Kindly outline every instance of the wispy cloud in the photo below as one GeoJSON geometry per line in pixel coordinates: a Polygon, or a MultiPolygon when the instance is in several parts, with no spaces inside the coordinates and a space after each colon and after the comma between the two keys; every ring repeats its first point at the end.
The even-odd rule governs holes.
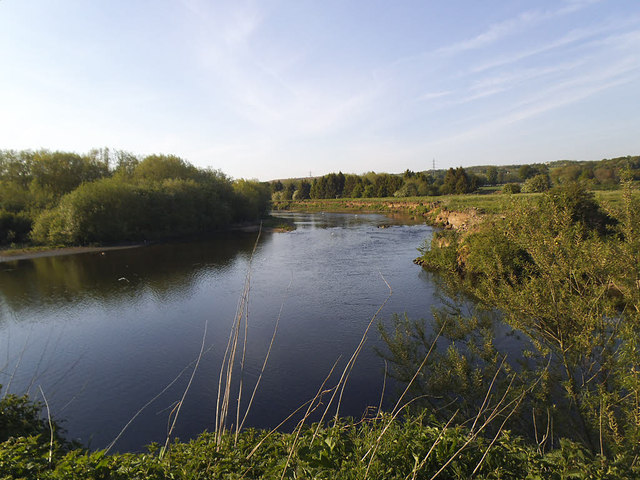
{"type": "Polygon", "coordinates": [[[617,20],[595,25],[585,28],[573,29],[561,37],[540,45],[505,55],[504,54],[497,57],[480,63],[470,68],[470,73],[480,73],[484,71],[501,67],[508,65],[517,63],[532,57],[551,52],[578,45],[585,45],[588,41],[596,39],[604,35],[616,31],[632,28],[637,28],[640,23],[640,16],[635,15],[625,19],[624,21],[617,20]]]}
{"type": "Polygon", "coordinates": [[[398,59],[395,64],[426,60],[427,58],[448,57],[489,46],[499,42],[510,36],[521,34],[543,22],[574,13],[604,0],[576,0],[576,1],[564,1],[561,7],[551,10],[531,10],[523,12],[514,17],[490,25],[482,32],[473,37],[418,54],[398,59]]]}
{"type": "Polygon", "coordinates": [[[416,100],[421,102],[428,101],[441,98],[446,97],[452,94],[454,92],[450,90],[445,90],[447,91],[442,91],[430,92],[420,95],[416,100]]]}
{"type": "Polygon", "coordinates": [[[441,144],[447,144],[468,141],[472,139],[490,135],[504,128],[542,114],[586,99],[611,88],[640,80],[640,66],[636,59],[629,57],[597,71],[593,70],[588,74],[572,78],[539,91],[531,92],[492,120],[478,118],[470,128],[460,129],[455,133],[437,142],[441,144]]]}

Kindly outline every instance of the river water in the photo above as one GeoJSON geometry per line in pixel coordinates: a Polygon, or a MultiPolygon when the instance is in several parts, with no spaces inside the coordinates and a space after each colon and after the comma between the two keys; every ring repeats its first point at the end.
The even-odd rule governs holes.
{"type": "MultiPolygon", "coordinates": [[[[256,234],[234,232],[221,234],[212,239],[0,263],[0,381],[4,392],[28,393],[41,401],[43,392],[55,417],[62,420],[68,436],[92,448],[104,448],[133,419],[114,447],[120,451],[139,451],[152,442],[165,442],[169,414],[183,394],[204,340],[204,353],[182,407],[173,435],[185,440],[214,427],[220,366],[248,271],[251,275],[248,307],[248,335],[241,405],[245,406],[258,376],[278,317],[279,323],[270,357],[245,426],[273,428],[316,393],[335,362],[340,373],[360,341],[367,324],[389,295],[388,283],[393,292],[377,318],[387,323],[393,314],[407,312],[412,318],[427,317],[438,302],[431,275],[412,263],[422,242],[433,234],[430,227],[376,214],[280,213],[296,222],[297,230],[286,233],[262,233],[249,269],[256,234]],[[137,417],[136,412],[155,398],[137,417]]],[[[379,405],[384,381],[384,362],[373,348],[383,346],[374,324],[347,384],[339,414],[360,418],[368,407],[379,405]]],[[[393,384],[387,381],[385,404],[392,401],[393,384]]],[[[334,375],[327,385],[335,384],[338,375],[334,375]]],[[[236,365],[236,380],[241,369],[236,365]]]]}

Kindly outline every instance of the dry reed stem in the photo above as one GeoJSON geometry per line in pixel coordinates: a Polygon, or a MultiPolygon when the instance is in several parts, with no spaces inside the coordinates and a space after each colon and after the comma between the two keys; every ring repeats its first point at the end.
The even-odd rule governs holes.
{"type": "MultiPolygon", "coordinates": [[[[453,422],[459,410],[456,410],[454,413],[441,430],[438,436],[421,462],[414,467],[412,478],[415,479],[418,472],[424,465],[428,459],[434,449],[441,441],[444,436],[448,430],[449,425],[453,422]]],[[[409,476],[406,477],[408,480],[409,476]]]]}
{"type": "Polygon", "coordinates": [[[336,408],[336,412],[334,418],[334,424],[337,423],[339,416],[339,411],[342,400],[343,393],[349,376],[366,340],[367,336],[372,324],[393,294],[392,288],[381,273],[379,272],[382,279],[388,288],[390,293],[379,307],[370,320],[363,334],[359,343],[344,369],[333,393],[325,409],[311,440],[311,443],[313,443],[334,400],[339,389],[340,393],[336,408]]]}
{"type": "Polygon", "coordinates": [[[446,319],[442,325],[438,333],[432,342],[428,351],[426,355],[421,363],[417,369],[414,375],[398,400],[392,411],[392,413],[397,409],[400,404],[416,379],[420,373],[422,369],[426,363],[438,340],[442,334],[447,323],[446,319]]]}
{"type": "MultiPolygon", "coordinates": [[[[483,455],[480,461],[474,470],[473,475],[481,465],[489,451],[497,439],[507,421],[515,412],[528,393],[542,380],[542,372],[535,382],[522,392],[514,399],[502,406],[512,386],[516,376],[514,373],[508,386],[500,400],[491,411],[489,415],[477,431],[470,430],[471,434],[464,443],[441,467],[431,478],[431,480],[435,479],[472,441],[476,439],[479,435],[491,422],[505,411],[510,408],[510,411],[503,421],[492,441],[483,455]]],[[[475,426],[478,418],[485,412],[479,411],[473,425],[475,426]]],[[[493,388],[493,380],[488,390],[493,388]]]]}
{"type": "MultiPolygon", "coordinates": [[[[278,316],[277,316],[275,325],[274,329],[266,355],[257,380],[252,393],[250,400],[239,428],[242,429],[246,420],[248,414],[251,408],[254,398],[263,375],[271,352],[278,329],[282,313],[287,296],[286,295],[281,304],[278,316]]],[[[287,293],[288,293],[293,281],[292,277],[287,288],[287,293]]]]}
{"type": "Polygon", "coordinates": [[[383,428],[381,433],[376,440],[373,446],[369,448],[369,449],[362,458],[361,461],[365,460],[367,456],[371,455],[369,460],[365,474],[365,478],[367,478],[373,459],[378,448],[382,438],[386,432],[393,422],[401,412],[411,404],[416,401],[426,396],[422,395],[414,398],[410,400],[403,405],[392,415],[390,420],[386,424],[383,428]]]}
{"type": "Polygon", "coordinates": [[[179,402],[170,428],[168,432],[163,451],[161,452],[166,453],[170,440],[171,435],[175,427],[181,409],[184,401],[192,383],[196,372],[198,368],[201,359],[203,355],[208,325],[208,319],[205,324],[200,351],[190,378],[188,383],[179,402]]]}
{"type": "MultiPolygon", "coordinates": [[[[477,431],[470,431],[471,435],[468,436],[467,439],[457,451],[452,455],[449,458],[431,478],[430,480],[434,480],[471,442],[475,440],[485,427],[489,425],[494,418],[503,410],[498,408],[506,396],[506,392],[499,403],[498,403],[484,423],[479,427],[477,431]]],[[[478,412],[476,419],[480,416],[482,412],[478,412]]],[[[517,405],[515,406],[511,413],[517,408],[517,405]]],[[[510,384],[507,393],[512,385],[510,384]]]]}
{"type": "Polygon", "coordinates": [[[52,460],[53,447],[54,437],[54,432],[53,423],[51,417],[49,405],[43,390],[41,386],[39,386],[40,391],[44,400],[47,411],[47,417],[50,430],[50,444],[48,458],[48,463],[51,464],[52,460]]]}
{"type": "MultiPolygon", "coordinates": [[[[398,408],[407,393],[415,380],[426,363],[431,353],[435,347],[437,341],[441,335],[448,321],[445,320],[436,336],[433,340],[427,353],[410,381],[400,397],[399,398],[391,412],[392,417],[383,429],[380,434],[373,447],[372,447],[366,452],[361,461],[364,461],[369,454],[377,449],[382,437],[386,432],[391,423],[399,412],[398,408]]],[[[367,469],[367,472],[373,458],[373,454],[367,469]]],[[[407,406],[410,402],[404,405],[407,406]]]]}
{"type": "MultiPolygon", "coordinates": [[[[324,387],[331,376],[341,357],[339,357],[334,363],[329,373],[325,378],[317,392],[313,398],[303,417],[299,422],[294,431],[295,433],[294,439],[285,464],[281,478],[284,478],[287,469],[301,431],[304,424],[309,416],[320,404],[313,408],[316,401],[325,393],[332,390],[334,391],[333,396],[338,387],[337,385],[331,389],[325,391],[324,387]]],[[[315,436],[316,430],[311,442],[312,443],[315,436]]]]}
{"type": "MultiPolygon", "coordinates": [[[[222,361],[218,383],[218,390],[216,406],[216,417],[215,432],[216,444],[220,444],[226,428],[234,367],[240,328],[243,316],[247,310],[250,288],[250,284],[252,263],[262,231],[262,224],[260,224],[259,231],[250,256],[243,292],[239,300],[235,318],[231,329],[229,338],[222,361]],[[220,400],[223,382],[224,377],[224,391],[222,394],[222,403],[220,400]]],[[[241,388],[239,391],[237,417],[239,422],[239,414],[241,395],[241,388]]],[[[238,426],[236,423],[236,440],[238,433],[238,426]]]]}
{"type": "Polygon", "coordinates": [[[473,431],[475,427],[476,423],[479,418],[481,413],[483,413],[490,396],[490,393],[492,390],[498,375],[502,368],[506,360],[506,354],[503,358],[494,375],[491,382],[479,411],[478,415],[476,415],[474,422],[471,427],[471,431],[473,431]]]}
{"type": "Polygon", "coordinates": [[[226,375],[224,383],[225,388],[224,389],[222,403],[220,409],[220,418],[217,430],[220,440],[221,440],[223,432],[226,430],[226,422],[228,415],[229,404],[231,392],[231,387],[233,372],[233,368],[235,364],[235,357],[237,350],[237,344],[239,336],[239,327],[242,316],[242,313],[232,327],[232,334],[230,338],[230,350],[224,354],[229,356],[224,358],[222,364],[224,369],[226,364],[226,375]]]}
{"type": "Polygon", "coordinates": [[[39,371],[43,361],[45,355],[50,343],[53,331],[53,328],[51,328],[48,335],[47,334],[47,339],[44,346],[41,350],[39,359],[36,365],[36,367],[29,384],[26,390],[26,394],[30,394],[31,389],[37,380],[39,375],[39,371]]]}
{"type": "Polygon", "coordinates": [[[534,429],[534,436],[538,449],[538,453],[542,454],[544,450],[544,445],[549,437],[551,420],[550,416],[550,412],[547,407],[547,423],[546,430],[543,436],[539,440],[538,435],[537,421],[535,414],[535,406],[532,409],[532,418],[534,429]]]}
{"type": "Polygon", "coordinates": [[[360,353],[363,347],[372,324],[393,294],[393,290],[381,272],[378,272],[389,290],[389,294],[372,317],[363,334],[359,344],[354,352],[345,369],[346,375],[342,384],[334,418],[334,422],[338,420],[340,407],[344,390],[356,360],[360,353]]]}
{"type": "Polygon", "coordinates": [[[121,430],[112,442],[109,444],[105,450],[105,455],[109,452],[124,433],[126,430],[141,413],[150,405],[168,390],[186,371],[194,362],[193,361],[186,366],[185,366],[181,372],[168,384],[155,396],[139,409],[121,430]]]}
{"type": "Polygon", "coordinates": [[[504,427],[509,418],[513,415],[519,406],[521,402],[524,398],[522,395],[519,400],[511,411],[504,419],[502,423],[498,429],[492,440],[483,454],[483,455],[471,474],[474,475],[480,467],[487,455],[489,451],[496,442],[504,427]]]}
{"type": "Polygon", "coordinates": [[[246,459],[249,460],[262,444],[268,438],[274,433],[283,425],[301,410],[315,400],[315,396],[301,405],[275,427],[271,430],[258,442],[247,456],[246,459]]]}
{"type": "Polygon", "coordinates": [[[382,390],[379,404],[375,419],[376,418],[377,420],[381,414],[383,401],[386,387],[386,380],[388,372],[388,363],[386,359],[384,359],[385,369],[384,373],[382,390]]]}
{"type": "MultiPolygon", "coordinates": [[[[245,318],[244,327],[243,347],[240,365],[240,378],[236,409],[236,430],[234,439],[234,443],[237,443],[237,440],[240,429],[240,418],[241,402],[243,387],[244,373],[246,354],[248,332],[249,310],[248,301],[245,305],[244,320],[245,318]]],[[[246,296],[249,298],[251,278],[251,270],[250,268],[247,277],[247,287],[246,296]]],[[[254,250],[255,252],[255,245],[254,250]]],[[[253,251],[252,256],[253,258],[253,251]]]]}
{"type": "Polygon", "coordinates": [[[9,377],[9,381],[5,388],[3,395],[2,399],[9,393],[11,386],[13,380],[22,361],[23,357],[28,345],[33,330],[33,326],[30,330],[24,345],[21,351],[17,362],[14,368],[12,373],[9,377]]]}

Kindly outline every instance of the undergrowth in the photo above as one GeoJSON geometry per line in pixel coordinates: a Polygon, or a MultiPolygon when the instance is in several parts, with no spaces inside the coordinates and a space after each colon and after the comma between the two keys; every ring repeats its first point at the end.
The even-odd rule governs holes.
{"type": "Polygon", "coordinates": [[[35,428],[26,428],[23,433],[15,430],[0,439],[0,479],[7,479],[220,479],[262,478],[267,479],[315,478],[320,479],[397,479],[426,478],[464,479],[468,478],[491,479],[515,478],[522,479],[613,479],[638,478],[640,469],[624,458],[607,459],[589,453],[576,443],[563,440],[555,450],[545,453],[504,431],[494,441],[475,435],[467,428],[446,426],[424,415],[415,415],[402,420],[383,414],[371,419],[358,422],[343,419],[326,426],[309,425],[296,434],[247,429],[236,436],[231,432],[225,433],[221,441],[212,433],[204,432],[194,440],[187,442],[174,441],[164,457],[159,454],[162,449],[156,444],[150,445],[146,453],[106,453],[102,451],[91,451],[56,439],[51,446],[46,424],[32,415],[40,406],[25,400],[16,402],[14,395],[0,401],[2,426],[22,415],[27,424],[35,423],[35,428]]]}

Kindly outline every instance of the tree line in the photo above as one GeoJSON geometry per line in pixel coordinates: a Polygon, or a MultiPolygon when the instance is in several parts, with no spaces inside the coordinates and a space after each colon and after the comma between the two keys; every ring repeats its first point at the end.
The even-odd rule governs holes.
{"type": "Polygon", "coordinates": [[[270,187],[257,181],[239,180],[234,181],[218,170],[197,168],[179,157],[172,155],[151,155],[141,158],[128,152],[100,149],[84,154],[46,150],[32,151],[0,150],[0,244],[23,243],[46,244],[79,244],[139,241],[209,232],[235,222],[255,220],[266,214],[270,206],[270,187]]]}
{"type": "Polygon", "coordinates": [[[341,198],[367,198],[433,196],[453,194],[462,194],[478,192],[481,187],[500,187],[503,193],[538,193],[548,191],[551,187],[579,181],[591,189],[605,189],[618,188],[620,184],[620,171],[629,170],[635,180],[640,180],[640,156],[629,156],[592,162],[561,161],[544,164],[530,164],[511,166],[462,167],[418,172],[407,170],[402,174],[393,174],[369,172],[361,175],[337,173],[333,173],[314,178],[279,180],[271,182],[272,201],[341,198]]]}
{"type": "Polygon", "coordinates": [[[470,193],[477,190],[483,183],[478,176],[467,173],[464,168],[459,167],[445,172],[432,173],[428,172],[414,172],[408,169],[401,175],[371,172],[361,175],[334,173],[311,179],[277,181],[272,182],[273,200],[292,200],[342,198],[380,198],[389,197],[430,196],[448,194],[470,193]]]}

